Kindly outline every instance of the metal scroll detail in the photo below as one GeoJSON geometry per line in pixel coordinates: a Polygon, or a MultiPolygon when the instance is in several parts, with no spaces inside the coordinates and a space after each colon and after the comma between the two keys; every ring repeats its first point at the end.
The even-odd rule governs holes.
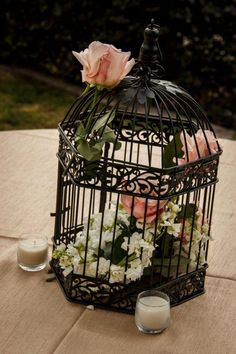
{"type": "MultiPolygon", "coordinates": [[[[139,283],[137,286],[133,285],[126,285],[118,283],[111,284],[98,278],[90,278],[74,274],[65,278],[62,273],[62,271],[56,262],[50,262],[56,274],[57,278],[67,297],[73,302],[88,304],[103,308],[108,308],[128,313],[134,313],[135,309],[136,299],[139,292],[146,289],[139,283]]],[[[170,298],[171,306],[174,306],[190,299],[204,293],[204,283],[207,265],[206,266],[190,274],[180,277],[177,281],[176,279],[156,288],[166,293],[170,298]]]]}
{"type": "Polygon", "coordinates": [[[113,161],[108,159],[106,163],[105,169],[103,160],[91,162],[87,162],[76,153],[74,153],[72,145],[66,142],[62,137],[59,149],[58,156],[65,169],[68,169],[71,180],[78,185],[86,187],[92,187],[98,190],[102,188],[102,183],[106,178],[106,191],[113,191],[122,190],[122,192],[133,193],[140,196],[145,194],[154,192],[158,196],[164,198],[190,190],[204,187],[217,181],[217,172],[219,156],[210,157],[205,162],[197,161],[185,167],[176,169],[168,174],[163,170],[137,165],[129,163],[124,164],[122,161],[113,161]],[[86,166],[88,166],[91,173],[87,173],[86,166]]]}

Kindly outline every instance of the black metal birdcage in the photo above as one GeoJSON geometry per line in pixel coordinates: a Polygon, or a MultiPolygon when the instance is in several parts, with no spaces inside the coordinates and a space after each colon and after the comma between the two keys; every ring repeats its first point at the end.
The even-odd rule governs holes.
{"type": "Polygon", "coordinates": [[[114,88],[100,90],[98,95],[95,86],[75,101],[65,118],[59,125],[58,175],[54,241],[54,255],[51,265],[67,299],[74,302],[83,303],[125,312],[134,312],[137,294],[142,290],[155,288],[162,290],[170,296],[171,304],[175,305],[194,297],[204,292],[204,282],[207,265],[207,256],[211,230],[212,213],[219,158],[221,151],[213,129],[200,105],[183,89],[172,83],[161,79],[163,73],[161,52],[158,43],[159,27],[152,22],[145,30],[144,39],[139,56],[131,75],[127,76],[114,88]],[[83,131],[87,121],[91,121],[89,131],[83,131]]]}

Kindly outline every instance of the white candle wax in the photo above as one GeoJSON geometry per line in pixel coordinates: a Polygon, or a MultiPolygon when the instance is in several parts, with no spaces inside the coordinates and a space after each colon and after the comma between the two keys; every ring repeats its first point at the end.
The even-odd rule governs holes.
{"type": "Polygon", "coordinates": [[[42,239],[24,239],[19,241],[18,246],[17,253],[18,263],[23,265],[30,266],[34,266],[45,263],[47,261],[48,251],[48,245],[46,240],[42,239]]]}
{"type": "Polygon", "coordinates": [[[162,297],[154,296],[148,296],[144,297],[141,297],[137,303],[137,307],[135,317],[136,315],[136,321],[137,325],[147,329],[156,330],[161,330],[167,328],[169,324],[170,314],[170,309],[169,302],[162,297]]]}

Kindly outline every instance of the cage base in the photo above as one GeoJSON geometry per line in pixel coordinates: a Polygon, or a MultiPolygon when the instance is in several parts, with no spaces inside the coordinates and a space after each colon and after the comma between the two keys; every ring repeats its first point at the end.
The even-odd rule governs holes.
{"type": "Polygon", "coordinates": [[[141,280],[138,284],[111,284],[103,280],[79,275],[71,274],[65,278],[58,263],[52,260],[50,264],[58,282],[67,300],[71,302],[87,305],[92,305],[99,308],[132,314],[134,314],[137,295],[142,291],[152,288],[154,288],[167,294],[170,298],[171,307],[178,305],[205,293],[205,289],[204,287],[207,265],[193,272],[187,274],[158,286],[154,284],[152,287],[143,287],[141,280]]]}

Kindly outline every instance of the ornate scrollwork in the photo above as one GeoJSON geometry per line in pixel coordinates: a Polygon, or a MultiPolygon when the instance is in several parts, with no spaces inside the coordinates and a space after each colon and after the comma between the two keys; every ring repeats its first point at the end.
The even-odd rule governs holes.
{"type": "Polygon", "coordinates": [[[207,265],[204,267],[192,273],[183,276],[173,281],[158,287],[158,289],[168,294],[172,306],[178,304],[198,295],[202,294],[204,291],[204,285],[207,265]]]}
{"type": "Polygon", "coordinates": [[[168,144],[170,141],[170,139],[173,135],[173,128],[169,125],[165,123],[165,118],[162,129],[158,123],[158,117],[153,117],[148,119],[148,124],[145,120],[144,117],[140,118],[139,116],[135,119],[129,115],[128,119],[124,120],[122,126],[117,124],[118,120],[114,125],[113,128],[117,135],[119,139],[125,141],[129,141],[133,143],[146,144],[150,144],[150,146],[157,146],[161,147],[163,143],[164,144],[168,144]]]}
{"type": "Polygon", "coordinates": [[[207,163],[199,162],[195,163],[190,166],[186,167],[178,172],[174,172],[167,175],[168,174],[163,175],[162,180],[162,185],[166,186],[166,191],[165,195],[170,196],[182,193],[206,186],[213,183],[217,182],[217,175],[218,159],[214,159],[216,160],[205,162],[207,163]]]}
{"type": "MultiPolygon", "coordinates": [[[[72,274],[67,277],[64,277],[62,271],[57,262],[53,259],[51,265],[67,297],[73,302],[77,302],[87,304],[92,304],[99,307],[104,307],[125,312],[132,313],[134,312],[135,308],[136,299],[139,292],[146,289],[145,285],[141,283],[130,285],[116,283],[112,284],[100,278],[92,278],[76,274],[72,274]]],[[[204,283],[207,265],[197,271],[190,273],[168,282],[161,286],[154,285],[153,287],[166,293],[170,297],[171,305],[175,305],[201,294],[204,292],[204,283]]]]}
{"type": "Polygon", "coordinates": [[[217,181],[217,171],[219,155],[206,161],[197,161],[186,166],[181,166],[167,173],[163,170],[146,166],[139,166],[131,163],[108,159],[106,160],[102,159],[99,161],[88,162],[79,156],[79,154],[75,154],[72,147],[62,137],[58,154],[60,160],[66,169],[70,162],[68,170],[71,179],[78,185],[85,187],[92,187],[96,189],[104,189],[109,192],[116,192],[121,190],[125,193],[133,194],[141,197],[148,194],[153,198],[158,197],[167,198],[175,194],[183,193],[197,188],[201,188],[217,181]]]}

